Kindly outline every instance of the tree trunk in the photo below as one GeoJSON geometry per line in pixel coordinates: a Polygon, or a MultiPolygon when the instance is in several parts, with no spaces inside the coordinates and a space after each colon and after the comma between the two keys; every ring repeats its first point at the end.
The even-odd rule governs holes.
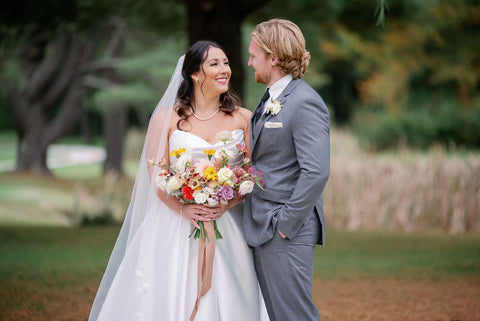
{"type": "Polygon", "coordinates": [[[91,59],[95,46],[94,42],[89,40],[83,41],[80,36],[73,31],[65,35],[49,46],[44,42],[29,41],[24,49],[22,57],[24,80],[25,85],[19,88],[7,85],[7,91],[9,102],[18,136],[16,172],[31,172],[43,175],[51,175],[46,158],[49,145],[66,133],[78,119],[82,108],[81,103],[86,90],[82,83],[82,75],[81,68],[83,63],[91,59]]]}
{"type": "Polygon", "coordinates": [[[125,106],[121,106],[104,113],[103,116],[103,135],[105,139],[106,151],[106,158],[104,162],[104,173],[114,173],[119,175],[123,175],[123,170],[122,165],[124,144],[128,123],[128,110],[125,106]]]}
{"type": "Polygon", "coordinates": [[[269,2],[269,0],[246,0],[233,2],[222,0],[185,0],[187,7],[188,26],[187,27],[190,45],[200,40],[210,40],[216,42],[224,48],[228,57],[232,69],[231,88],[242,98],[245,96],[243,83],[244,77],[244,73],[242,65],[243,58],[242,51],[242,42],[241,25],[245,18],[248,14],[269,2]]]}
{"type": "Polygon", "coordinates": [[[36,118],[36,122],[31,122],[30,127],[23,136],[18,136],[17,153],[17,158],[16,171],[23,172],[33,172],[38,174],[49,175],[51,174],[46,162],[47,148],[43,143],[42,138],[45,134],[46,130],[46,124],[44,118],[33,109],[32,112],[32,118],[36,118]]]}

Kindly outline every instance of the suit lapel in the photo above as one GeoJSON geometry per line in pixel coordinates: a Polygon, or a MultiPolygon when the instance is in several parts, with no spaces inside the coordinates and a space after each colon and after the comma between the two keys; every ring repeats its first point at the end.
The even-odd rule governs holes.
{"type": "Polygon", "coordinates": [[[250,141],[251,139],[250,145],[253,146],[254,139],[255,135],[255,125],[257,124],[260,122],[258,120],[256,124],[255,124],[254,117],[255,114],[258,108],[260,108],[261,104],[261,100],[257,105],[253,112],[252,116],[250,120],[250,141]]]}
{"type": "MultiPolygon", "coordinates": [[[[255,125],[251,120],[251,132],[252,142],[251,146],[252,152],[252,157],[257,142],[265,123],[274,116],[271,114],[262,116],[255,125]]],[[[296,80],[292,80],[277,98],[283,106],[286,104],[287,98],[299,83],[302,80],[298,79],[296,80]]],[[[266,104],[270,102],[270,100],[266,102],[266,104]]],[[[257,104],[257,108],[259,107],[257,104]]]]}

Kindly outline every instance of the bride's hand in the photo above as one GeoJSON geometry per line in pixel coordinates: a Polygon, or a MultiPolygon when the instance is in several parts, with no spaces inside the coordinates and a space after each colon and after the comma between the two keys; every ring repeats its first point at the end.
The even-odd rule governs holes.
{"type": "Polygon", "coordinates": [[[213,220],[217,220],[231,207],[237,203],[231,200],[226,204],[218,203],[217,205],[211,206],[206,205],[211,211],[210,213],[205,215],[206,218],[213,220]]]}
{"type": "Polygon", "coordinates": [[[196,221],[211,221],[211,219],[205,216],[207,215],[211,215],[214,211],[205,206],[197,204],[183,204],[180,213],[182,217],[183,217],[192,223],[196,228],[200,228],[200,227],[196,221]]]}

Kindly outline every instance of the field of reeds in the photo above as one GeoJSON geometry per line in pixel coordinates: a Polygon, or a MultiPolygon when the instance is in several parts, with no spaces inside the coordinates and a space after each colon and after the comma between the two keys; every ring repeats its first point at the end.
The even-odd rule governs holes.
{"type": "MultiPolygon", "coordinates": [[[[355,230],[386,230],[406,232],[422,231],[454,233],[480,232],[480,153],[462,151],[452,152],[437,148],[422,152],[402,149],[386,153],[371,153],[362,149],[350,131],[333,128],[331,135],[331,166],[330,177],[324,192],[324,207],[328,228],[355,230]]],[[[126,178],[101,176],[101,164],[84,165],[68,168],[54,169],[55,179],[50,179],[4,173],[0,173],[0,224],[75,225],[87,221],[122,220],[128,203],[143,139],[143,132],[131,130],[127,141],[125,163],[126,178]]],[[[3,151],[11,147],[13,155],[13,145],[0,144],[3,151]]]]}
{"type": "Polygon", "coordinates": [[[480,232],[480,158],[478,154],[462,152],[452,153],[438,147],[425,152],[402,150],[380,154],[368,153],[361,149],[351,133],[341,130],[333,130],[331,136],[331,173],[324,195],[325,212],[327,217],[327,225],[334,228],[355,230],[360,229],[383,229],[408,232],[417,231],[437,231],[453,233],[480,232]]]}

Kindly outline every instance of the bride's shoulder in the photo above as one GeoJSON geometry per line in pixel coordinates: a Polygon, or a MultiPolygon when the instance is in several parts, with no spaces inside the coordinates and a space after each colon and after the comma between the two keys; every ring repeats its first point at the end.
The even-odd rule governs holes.
{"type": "Polygon", "coordinates": [[[248,120],[249,122],[252,112],[248,109],[240,106],[236,106],[236,113],[242,117],[248,120]]]}

